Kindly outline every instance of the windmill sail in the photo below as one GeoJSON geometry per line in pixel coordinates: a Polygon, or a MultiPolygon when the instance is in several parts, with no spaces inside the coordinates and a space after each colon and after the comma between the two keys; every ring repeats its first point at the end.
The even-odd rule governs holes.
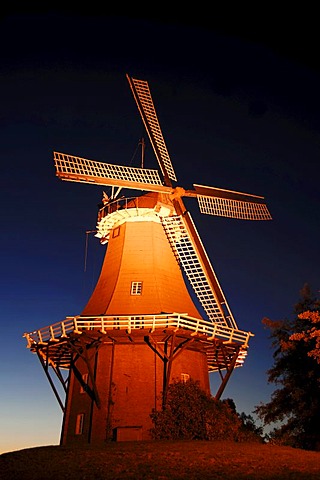
{"type": "Polygon", "coordinates": [[[158,170],[115,165],[91,160],[58,152],[54,152],[54,161],[56,169],[56,175],[62,180],[109,186],[125,187],[125,188],[159,192],[171,192],[171,188],[163,186],[159,174],[158,170]]]}
{"type": "Polygon", "coordinates": [[[245,220],[271,220],[271,215],[264,201],[264,197],[238,192],[205,186],[194,184],[201,213],[245,220]]]}
{"type": "Polygon", "coordinates": [[[157,116],[150,91],[148,82],[140,80],[134,79],[127,75],[128,80],[142,119],[149,137],[152,146],[164,177],[166,185],[171,185],[170,179],[176,181],[176,176],[169,155],[162,133],[157,116]]]}
{"type": "Polygon", "coordinates": [[[238,328],[223,293],[213,269],[205,251],[189,212],[184,215],[171,216],[161,219],[168,238],[181,266],[182,266],[191,285],[209,319],[214,323],[221,324],[233,328],[238,328]]]}

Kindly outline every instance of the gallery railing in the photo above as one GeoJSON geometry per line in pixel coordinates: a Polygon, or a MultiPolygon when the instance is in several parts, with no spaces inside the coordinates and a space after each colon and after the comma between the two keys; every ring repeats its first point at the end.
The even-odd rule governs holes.
{"type": "Polygon", "coordinates": [[[27,341],[27,348],[30,348],[36,344],[46,344],[52,342],[57,342],[73,333],[82,333],[86,330],[95,330],[104,334],[111,330],[125,330],[129,334],[132,330],[141,329],[148,329],[151,333],[158,329],[170,328],[191,330],[195,334],[205,335],[209,341],[216,338],[229,343],[233,342],[241,344],[246,349],[250,338],[254,334],[218,324],[215,324],[209,321],[188,316],[188,314],[174,313],[169,314],[130,316],[69,316],[64,320],[32,332],[23,334],[27,341]]]}

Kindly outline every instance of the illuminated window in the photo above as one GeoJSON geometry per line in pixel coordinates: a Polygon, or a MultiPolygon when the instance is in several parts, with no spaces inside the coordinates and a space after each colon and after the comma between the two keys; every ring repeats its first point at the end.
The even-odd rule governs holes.
{"type": "Polygon", "coordinates": [[[77,415],[76,422],[75,434],[80,435],[83,433],[84,421],[84,414],[82,413],[77,415]]]}
{"type": "Polygon", "coordinates": [[[184,384],[185,383],[190,379],[190,375],[186,373],[181,373],[181,380],[184,384]]]}
{"type": "Polygon", "coordinates": [[[131,282],[131,295],[141,295],[142,291],[142,282],[131,282]]]}
{"type": "MultiPolygon", "coordinates": [[[[85,387],[88,383],[88,373],[86,373],[82,375],[82,380],[85,385],[85,387]]],[[[80,387],[80,393],[85,393],[86,391],[84,386],[82,384],[80,387]]]]}

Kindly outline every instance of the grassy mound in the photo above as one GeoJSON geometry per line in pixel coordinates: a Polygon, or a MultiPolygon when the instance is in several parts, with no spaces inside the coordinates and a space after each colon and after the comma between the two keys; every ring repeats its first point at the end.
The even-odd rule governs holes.
{"type": "Polygon", "coordinates": [[[0,479],[7,480],[119,480],[125,479],[144,480],[213,480],[217,479],[230,480],[278,480],[309,479],[320,480],[320,452],[314,452],[256,443],[237,443],[230,441],[153,441],[149,442],[135,442],[109,443],[101,447],[74,448],[55,446],[38,447],[0,454],[0,479]]]}

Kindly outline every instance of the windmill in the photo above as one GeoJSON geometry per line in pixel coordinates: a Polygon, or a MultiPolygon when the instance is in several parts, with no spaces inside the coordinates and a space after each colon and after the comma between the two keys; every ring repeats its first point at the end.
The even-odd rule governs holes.
{"type": "Polygon", "coordinates": [[[216,373],[216,399],[220,398],[234,369],[243,365],[252,333],[239,330],[190,214],[186,209],[183,199],[190,196],[199,202],[200,213],[247,220],[271,220],[264,197],[196,184],[192,190],[177,185],[177,178],[160,127],[148,83],[126,75],[159,166],[160,170],[108,164],[54,151],[56,174],[61,180],[88,183],[110,188],[110,196],[104,192],[98,215],[96,235],[107,248],[99,279],[89,300],[81,314],[24,335],[31,351],[37,354],[63,412],[61,444],[99,443],[108,440],[134,440],[149,439],[151,410],[164,406],[168,385],[173,381],[197,380],[204,391],[211,393],[208,373],[216,373]],[[133,195],[119,196],[123,189],[133,191],[133,195]],[[53,378],[54,373],[62,390],[64,401],[53,378]]]}

